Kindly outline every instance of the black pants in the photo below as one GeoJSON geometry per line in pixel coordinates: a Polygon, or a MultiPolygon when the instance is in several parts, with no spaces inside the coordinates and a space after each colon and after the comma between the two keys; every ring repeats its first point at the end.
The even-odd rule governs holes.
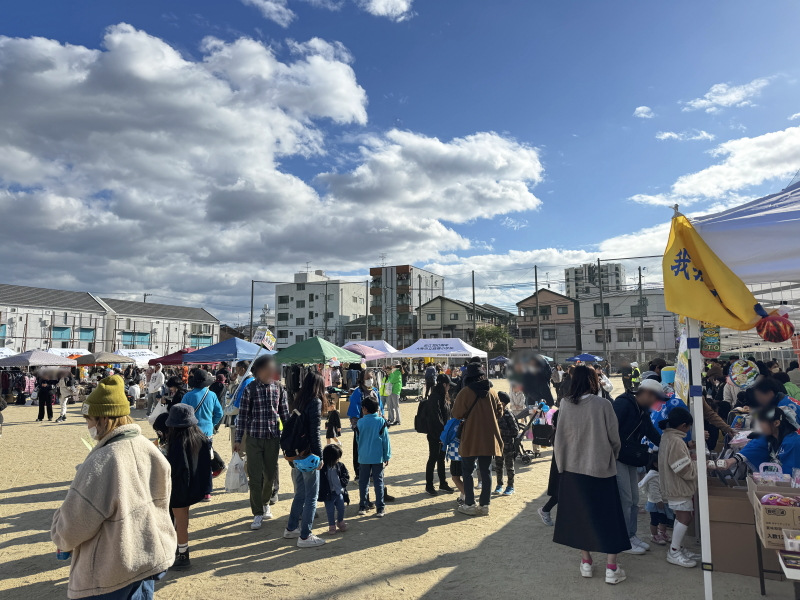
{"type": "Polygon", "coordinates": [[[556,506],[558,502],[558,496],[552,496],[544,506],[542,509],[545,512],[549,512],[553,509],[552,508],[556,506]]]}
{"type": "Polygon", "coordinates": [[[429,455],[426,467],[426,485],[432,488],[433,484],[434,466],[437,467],[440,486],[445,484],[447,480],[447,476],[445,466],[445,453],[441,443],[438,437],[428,434],[427,436],[429,451],[429,455]]]}
{"type": "Polygon", "coordinates": [[[360,472],[358,457],[358,447],[357,438],[354,433],[353,442],[353,460],[354,472],[357,476],[360,472]]]}
{"type": "Polygon", "coordinates": [[[52,400],[46,400],[40,399],[39,402],[38,419],[43,420],[45,412],[45,406],[47,413],[47,418],[52,421],[53,415],[52,400]]]}
{"type": "Polygon", "coordinates": [[[495,458],[495,475],[497,479],[497,486],[503,486],[503,470],[505,467],[508,485],[509,488],[513,488],[515,480],[514,457],[514,452],[509,452],[495,458]]]}
{"type": "Polygon", "coordinates": [[[435,383],[426,381],[425,384],[425,388],[424,397],[426,398],[428,397],[430,392],[433,388],[435,385],[435,383]]]}

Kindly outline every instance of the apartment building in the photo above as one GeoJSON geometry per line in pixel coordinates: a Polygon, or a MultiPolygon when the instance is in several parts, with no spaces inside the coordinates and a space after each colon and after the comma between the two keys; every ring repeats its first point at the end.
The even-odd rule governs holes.
{"type": "Polygon", "coordinates": [[[663,289],[643,289],[640,301],[639,289],[629,291],[604,293],[603,304],[600,303],[599,294],[580,298],[581,341],[584,352],[602,356],[616,366],[625,361],[637,361],[642,365],[659,355],[669,361],[676,357],[677,316],[666,309],[663,289]],[[603,344],[604,333],[602,323],[605,318],[605,350],[603,344]]]}
{"type": "Polygon", "coordinates": [[[602,283],[604,293],[614,291],[620,292],[624,290],[625,280],[625,269],[621,263],[600,263],[598,280],[598,265],[594,263],[587,263],[577,267],[572,267],[565,269],[565,287],[566,295],[571,298],[576,298],[599,293],[599,285],[602,283]]]}
{"type": "Polygon", "coordinates": [[[517,303],[518,310],[515,348],[523,348],[534,349],[552,358],[557,362],[561,362],[584,351],[581,346],[580,327],[581,320],[578,301],[548,289],[539,289],[537,292],[517,303]],[[537,315],[537,297],[538,301],[538,318],[537,315]]]}
{"type": "Polygon", "coordinates": [[[294,274],[294,283],[276,284],[276,351],[315,336],[321,337],[337,345],[344,343],[346,323],[367,315],[368,294],[365,282],[353,282],[331,279],[321,269],[313,272],[303,272],[294,274]]]}
{"type": "Polygon", "coordinates": [[[419,338],[425,339],[446,338],[459,338],[471,344],[473,342],[475,329],[488,326],[509,326],[515,315],[491,305],[475,305],[473,310],[473,304],[468,302],[439,296],[425,303],[417,309],[418,333],[419,338]]]}
{"type": "Polygon", "coordinates": [[[371,298],[368,334],[370,340],[383,340],[398,349],[402,349],[414,343],[420,338],[416,317],[417,309],[434,298],[444,294],[445,280],[443,276],[409,265],[375,267],[370,269],[370,294],[371,298]]]}
{"type": "Polygon", "coordinates": [[[0,284],[0,344],[16,353],[32,349],[75,348],[91,351],[115,351],[119,349],[146,348],[161,354],[167,354],[188,346],[205,347],[219,340],[219,321],[204,309],[200,308],[102,298],[89,293],[0,284]]]}

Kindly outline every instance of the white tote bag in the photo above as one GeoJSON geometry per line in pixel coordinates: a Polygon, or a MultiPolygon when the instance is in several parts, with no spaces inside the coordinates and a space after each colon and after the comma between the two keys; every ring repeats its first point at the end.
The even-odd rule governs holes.
{"type": "Polygon", "coordinates": [[[148,418],[148,421],[151,426],[153,425],[157,417],[160,415],[168,412],[165,404],[159,401],[148,418]]]}
{"type": "Polygon", "coordinates": [[[225,485],[225,491],[231,493],[245,493],[249,491],[248,479],[245,470],[245,464],[238,453],[234,452],[227,471],[225,485]]]}

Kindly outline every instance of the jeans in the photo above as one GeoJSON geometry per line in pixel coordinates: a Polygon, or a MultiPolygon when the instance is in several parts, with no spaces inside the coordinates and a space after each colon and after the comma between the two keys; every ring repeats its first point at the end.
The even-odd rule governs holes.
{"type": "Polygon", "coordinates": [[[337,498],[333,500],[325,500],[325,506],[330,527],[335,527],[337,522],[344,521],[345,509],[344,498],[342,494],[339,494],[337,498]],[[338,520],[336,517],[338,513],[338,520]]]}
{"type": "Polygon", "coordinates": [[[624,464],[618,461],[616,462],[617,472],[616,478],[623,510],[623,514],[628,527],[628,533],[629,537],[635,536],[637,531],[639,494],[638,483],[637,467],[624,464]]]}
{"type": "Polygon", "coordinates": [[[292,467],[292,477],[295,489],[295,494],[288,519],[287,530],[292,531],[296,530],[300,520],[302,521],[301,538],[305,539],[311,536],[319,491],[319,471],[304,472],[292,467]]]}
{"type": "Polygon", "coordinates": [[[368,498],[370,474],[372,477],[375,490],[377,511],[382,512],[385,506],[384,493],[384,482],[383,478],[384,466],[382,462],[377,464],[361,464],[359,481],[360,501],[359,508],[362,509],[366,508],[366,503],[368,498]]]}
{"type": "Polygon", "coordinates": [[[475,468],[476,461],[480,472],[482,486],[479,499],[481,507],[490,505],[492,479],[490,471],[490,466],[492,457],[488,456],[470,457],[462,457],[463,481],[465,497],[465,505],[470,506],[475,504],[474,489],[472,474],[475,468]]]}
{"type": "Polygon", "coordinates": [[[399,398],[400,398],[399,394],[389,394],[387,398],[387,420],[391,423],[397,422],[399,425],[400,421],[399,398]]]}
{"type": "Polygon", "coordinates": [[[247,460],[247,473],[249,478],[250,500],[252,515],[263,515],[264,506],[269,500],[278,469],[278,458],[280,447],[280,438],[261,439],[248,436],[245,440],[247,460]]]}
{"type": "Polygon", "coordinates": [[[112,592],[91,596],[96,600],[150,600],[154,599],[155,582],[152,578],[133,583],[112,592]]]}
{"type": "Polygon", "coordinates": [[[447,480],[447,476],[445,468],[445,453],[441,443],[439,437],[429,434],[427,436],[429,451],[429,455],[426,467],[426,485],[432,488],[433,484],[434,467],[437,467],[440,486],[446,484],[447,480]]]}

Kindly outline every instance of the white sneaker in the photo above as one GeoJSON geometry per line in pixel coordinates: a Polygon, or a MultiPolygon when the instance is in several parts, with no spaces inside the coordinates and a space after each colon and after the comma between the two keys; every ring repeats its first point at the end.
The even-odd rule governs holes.
{"type": "Polygon", "coordinates": [[[490,509],[490,505],[480,505],[476,514],[479,516],[489,516],[490,509]]]}
{"type": "Polygon", "coordinates": [[[457,510],[461,513],[470,516],[475,516],[478,512],[478,506],[474,504],[472,505],[467,505],[459,506],[457,510]]]}
{"type": "Polygon", "coordinates": [[[298,526],[298,528],[292,531],[291,531],[287,529],[284,530],[283,538],[287,539],[291,539],[300,538],[300,529],[298,526]]]}
{"type": "Polygon", "coordinates": [[[550,512],[544,511],[541,507],[537,511],[543,523],[548,526],[553,526],[554,524],[550,512]]]}
{"type": "Polygon", "coordinates": [[[667,561],[668,563],[687,568],[692,568],[696,566],[696,561],[687,557],[679,550],[675,550],[671,548],[670,549],[667,555],[667,561]]]}
{"type": "Polygon", "coordinates": [[[263,509],[264,511],[263,518],[267,520],[271,520],[273,517],[270,506],[267,504],[268,505],[264,505],[263,509]]]}
{"type": "Polygon", "coordinates": [[[650,546],[646,543],[641,540],[636,536],[634,536],[630,539],[632,547],[633,546],[637,546],[643,548],[645,551],[650,550],[650,546]]]}
{"type": "Polygon", "coordinates": [[[641,555],[646,553],[645,549],[637,545],[634,545],[632,541],[631,544],[631,549],[623,551],[624,553],[628,554],[637,555],[641,555]]]}
{"type": "Polygon", "coordinates": [[[618,565],[616,570],[606,569],[606,573],[605,582],[609,584],[618,584],[626,579],[626,574],[624,570],[618,565]]]}
{"type": "Polygon", "coordinates": [[[298,536],[297,543],[297,547],[303,548],[307,548],[320,546],[325,544],[325,540],[322,539],[312,534],[304,540],[298,536]]]}
{"type": "Polygon", "coordinates": [[[591,578],[593,575],[593,563],[587,563],[581,562],[580,567],[580,573],[582,577],[587,578],[591,578]]]}
{"type": "Polygon", "coordinates": [[[251,529],[253,530],[257,530],[261,528],[262,524],[263,516],[261,515],[255,515],[253,521],[251,525],[251,529]]]}
{"type": "Polygon", "coordinates": [[[700,561],[701,561],[702,557],[702,555],[689,551],[686,547],[682,547],[681,549],[681,553],[685,556],[691,560],[700,561]]]}

